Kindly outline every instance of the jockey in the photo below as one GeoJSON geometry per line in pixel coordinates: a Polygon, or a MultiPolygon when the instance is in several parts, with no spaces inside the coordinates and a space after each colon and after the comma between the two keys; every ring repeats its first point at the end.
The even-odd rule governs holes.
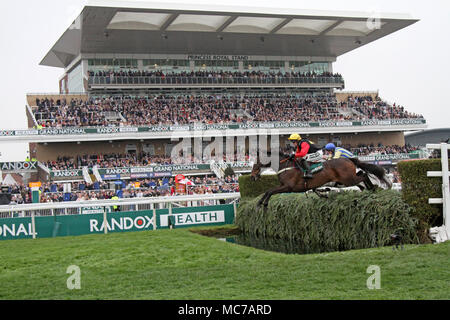
{"type": "Polygon", "coordinates": [[[332,159],[347,158],[352,158],[355,156],[351,152],[345,149],[340,147],[336,147],[333,143],[329,143],[325,146],[325,150],[330,151],[331,151],[331,155],[330,153],[328,160],[332,159]]]}
{"type": "Polygon", "coordinates": [[[314,145],[311,141],[304,139],[303,140],[299,134],[293,133],[295,134],[291,134],[288,140],[292,141],[294,146],[296,149],[295,154],[291,155],[295,160],[300,159],[300,165],[306,172],[304,178],[312,178],[312,174],[310,166],[308,161],[318,161],[322,158],[322,154],[321,150],[314,145]]]}

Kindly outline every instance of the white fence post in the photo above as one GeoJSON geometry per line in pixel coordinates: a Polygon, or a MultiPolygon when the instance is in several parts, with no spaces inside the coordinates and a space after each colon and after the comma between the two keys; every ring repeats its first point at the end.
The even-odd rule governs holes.
{"type": "Polygon", "coordinates": [[[169,205],[169,221],[170,229],[173,229],[173,226],[170,219],[171,219],[173,214],[172,211],[172,204],[171,202],[167,205],[169,205]]]}
{"type": "Polygon", "coordinates": [[[426,147],[428,149],[440,149],[441,153],[441,165],[442,171],[428,171],[427,174],[428,177],[442,177],[442,198],[430,198],[429,201],[430,204],[443,204],[443,219],[445,230],[447,235],[447,239],[450,239],[450,199],[449,178],[448,155],[448,150],[450,147],[450,145],[446,143],[441,143],[440,145],[436,144],[427,144],[426,147]]]}
{"type": "Polygon", "coordinates": [[[33,211],[31,212],[31,216],[32,232],[32,238],[35,239],[36,239],[36,235],[35,220],[35,211],[33,211]]]}
{"type": "Polygon", "coordinates": [[[106,207],[104,207],[103,214],[103,220],[104,232],[106,235],[108,231],[107,230],[107,212],[106,207]]]}
{"type": "Polygon", "coordinates": [[[442,177],[443,183],[442,188],[443,188],[442,192],[443,196],[443,217],[444,223],[448,239],[450,236],[450,201],[449,178],[448,155],[447,149],[448,151],[448,145],[443,143],[441,145],[441,151],[442,173],[442,177]]]}

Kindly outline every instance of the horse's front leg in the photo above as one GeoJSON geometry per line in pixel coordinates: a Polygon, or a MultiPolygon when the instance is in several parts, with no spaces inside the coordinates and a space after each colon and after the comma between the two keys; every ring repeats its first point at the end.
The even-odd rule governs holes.
{"type": "Polygon", "coordinates": [[[367,189],[370,190],[374,190],[376,187],[372,182],[368,174],[366,172],[364,175],[364,180],[363,182],[367,189]]]}
{"type": "Polygon", "coordinates": [[[261,203],[262,205],[267,196],[269,191],[265,192],[264,194],[258,202],[257,204],[257,208],[259,209],[261,205],[261,203]]]}
{"type": "Polygon", "coordinates": [[[286,185],[282,185],[266,192],[266,194],[264,202],[264,207],[267,207],[268,205],[269,200],[272,195],[281,193],[290,192],[293,190],[288,186],[286,185]]]}
{"type": "Polygon", "coordinates": [[[318,195],[319,197],[324,198],[328,198],[328,197],[327,195],[323,195],[320,191],[319,193],[319,190],[315,189],[314,190],[313,189],[314,193],[318,195]]]}

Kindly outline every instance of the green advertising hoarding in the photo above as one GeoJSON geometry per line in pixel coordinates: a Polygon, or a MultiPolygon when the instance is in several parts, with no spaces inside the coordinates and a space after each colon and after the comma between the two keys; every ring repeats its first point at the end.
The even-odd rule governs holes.
{"type": "Polygon", "coordinates": [[[2,240],[19,239],[32,238],[33,236],[32,220],[31,217],[26,217],[22,218],[6,218],[0,219],[0,239],[2,240]]]}
{"type": "Polygon", "coordinates": [[[378,154],[363,156],[359,156],[358,158],[359,160],[364,162],[379,161],[395,161],[406,160],[419,159],[420,155],[417,153],[399,153],[397,154],[378,154]]]}
{"type": "Polygon", "coordinates": [[[352,121],[330,121],[308,122],[297,121],[287,122],[262,122],[242,123],[236,124],[232,123],[220,124],[198,124],[176,125],[162,125],[142,127],[85,127],[49,128],[39,129],[11,130],[0,130],[0,136],[6,136],[43,135],[47,136],[60,135],[75,135],[98,134],[106,134],[127,133],[134,132],[138,133],[143,132],[175,132],[203,130],[224,130],[247,129],[280,128],[296,128],[319,127],[356,127],[379,126],[390,126],[419,125],[426,124],[426,120],[422,118],[406,118],[404,119],[370,120],[352,121]]]}
{"type": "MultiPolygon", "coordinates": [[[[121,212],[111,212],[106,214],[107,218],[107,233],[114,232],[142,231],[146,230],[165,229],[170,227],[169,220],[174,228],[198,226],[209,226],[231,224],[234,222],[234,208],[232,204],[226,205],[220,205],[196,207],[181,207],[172,209],[172,214],[169,216],[169,209],[160,209],[139,211],[121,212]]],[[[59,215],[55,216],[38,216],[34,218],[35,226],[36,238],[44,238],[60,236],[73,236],[96,233],[105,233],[104,222],[104,213],[95,213],[93,214],[59,215]]],[[[20,239],[33,238],[33,222],[31,217],[23,218],[6,218],[0,219],[0,240],[20,239]]]]}
{"type": "MultiPolygon", "coordinates": [[[[173,223],[175,228],[182,227],[187,227],[205,225],[215,225],[232,224],[234,221],[234,210],[233,205],[230,204],[226,205],[221,205],[197,207],[190,207],[174,208],[172,209],[173,223]]],[[[157,228],[169,228],[169,213],[168,209],[161,209],[157,214],[157,228]]]]}
{"type": "MultiPolygon", "coordinates": [[[[160,165],[150,165],[143,167],[125,167],[103,168],[99,168],[98,171],[104,180],[126,178],[155,178],[174,175],[174,173],[179,173],[181,172],[189,174],[189,172],[206,171],[211,171],[211,164],[194,163],[192,164],[182,164],[160,165]]],[[[50,170],[50,178],[77,178],[83,176],[82,170],[76,169],[69,170],[50,170]]],[[[233,162],[217,163],[216,165],[224,169],[228,166],[230,166],[235,169],[251,168],[250,162],[242,161],[233,162]]]]}

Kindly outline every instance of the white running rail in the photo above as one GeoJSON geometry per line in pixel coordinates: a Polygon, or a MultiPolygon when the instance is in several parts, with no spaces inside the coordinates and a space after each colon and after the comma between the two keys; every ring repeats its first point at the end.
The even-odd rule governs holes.
{"type": "Polygon", "coordinates": [[[440,149],[441,153],[441,171],[428,171],[427,174],[428,177],[442,177],[442,198],[429,198],[429,204],[443,204],[443,218],[445,231],[447,235],[447,239],[450,239],[450,200],[449,177],[448,152],[450,148],[450,144],[444,143],[440,144],[427,144],[426,147],[428,149],[440,149]]]}
{"type": "Polygon", "coordinates": [[[83,176],[85,181],[86,182],[90,184],[92,183],[92,180],[89,174],[89,171],[87,166],[84,166],[82,169],[83,176]]]}

